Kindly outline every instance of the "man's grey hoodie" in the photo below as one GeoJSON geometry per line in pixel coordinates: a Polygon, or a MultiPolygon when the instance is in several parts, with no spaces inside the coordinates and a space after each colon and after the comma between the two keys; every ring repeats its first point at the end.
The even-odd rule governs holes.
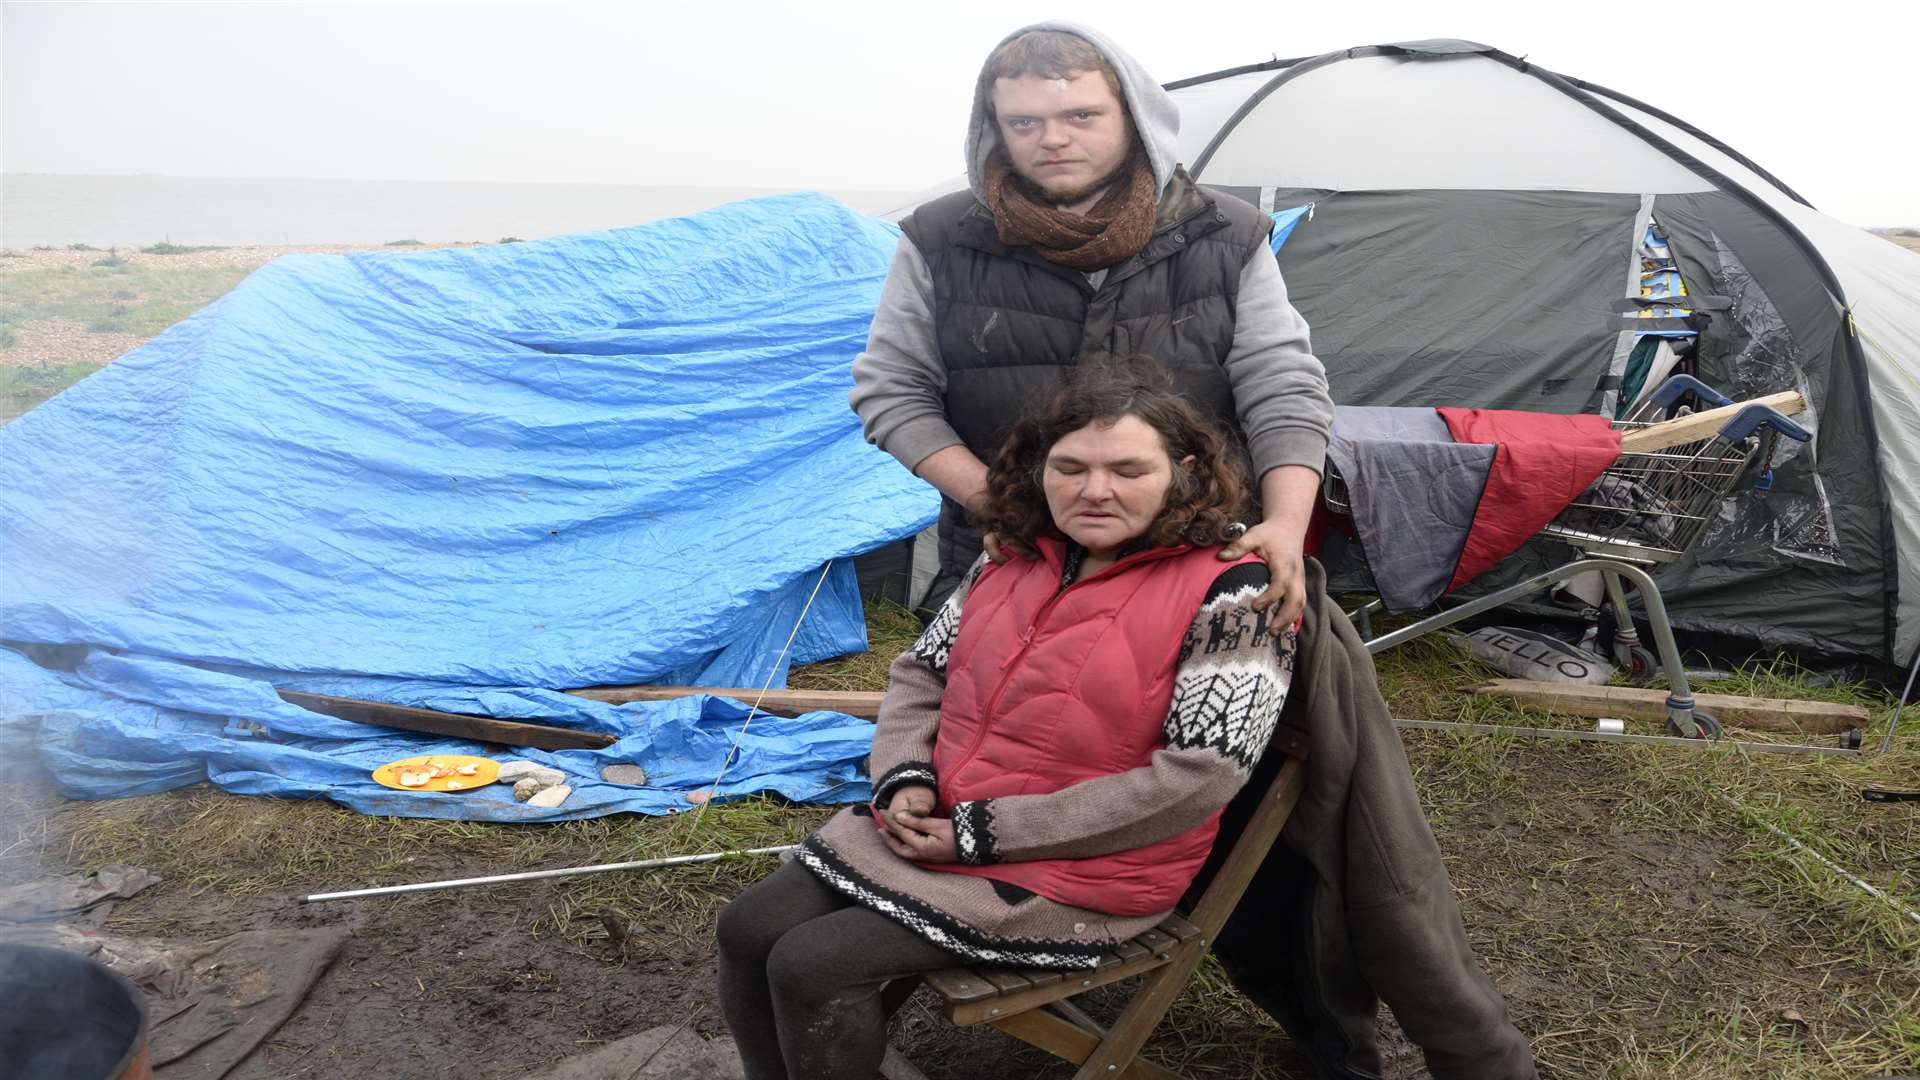
{"type": "MultiPolygon", "coordinates": [[[[1241,276],[1233,345],[1224,363],[1232,388],[1239,425],[1246,438],[1256,480],[1270,468],[1295,464],[1322,471],[1332,413],[1323,366],[1311,351],[1307,324],[1289,302],[1276,261],[1262,248],[1248,261],[1241,276]]],[[[854,388],[848,398],[862,421],[866,437],[912,470],[934,452],[962,442],[945,415],[946,369],[936,344],[931,277],[927,262],[911,241],[903,237],[894,255],[865,350],[853,363],[854,388]]],[[[1129,55],[1096,32],[1072,23],[1049,21],[1021,28],[1004,40],[1035,30],[1063,31],[1081,37],[1099,50],[1118,75],[1124,101],[1162,192],[1175,177],[1179,110],[1170,95],[1129,55]]],[[[975,197],[984,204],[983,168],[1001,139],[990,107],[991,79],[984,67],[977,83],[965,144],[969,183],[975,197]]],[[[1105,271],[1088,274],[1096,288],[1105,271]]]]}

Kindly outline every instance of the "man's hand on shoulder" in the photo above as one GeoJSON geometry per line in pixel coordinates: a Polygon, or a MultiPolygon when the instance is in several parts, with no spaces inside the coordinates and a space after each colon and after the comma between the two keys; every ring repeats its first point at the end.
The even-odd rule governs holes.
{"type": "Polygon", "coordinates": [[[1004,564],[1014,558],[1025,558],[1032,557],[1034,553],[1025,546],[1011,539],[1003,539],[998,533],[986,532],[982,536],[984,549],[990,561],[995,564],[1004,564]]]}
{"type": "Polygon", "coordinates": [[[1281,626],[1289,626],[1302,615],[1305,604],[1305,587],[1302,537],[1299,528],[1283,521],[1267,521],[1252,526],[1240,537],[1223,548],[1218,557],[1223,561],[1234,561],[1250,553],[1259,555],[1267,564],[1270,577],[1268,589],[1253,600],[1251,605],[1256,612],[1275,607],[1272,621],[1281,626]]]}

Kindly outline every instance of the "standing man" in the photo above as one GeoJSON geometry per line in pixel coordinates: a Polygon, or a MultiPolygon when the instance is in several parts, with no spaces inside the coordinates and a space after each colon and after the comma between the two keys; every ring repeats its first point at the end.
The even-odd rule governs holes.
{"type": "Polygon", "coordinates": [[[1243,200],[1201,190],[1175,160],[1178,111],[1170,96],[1128,55],[1091,30],[1052,21],[1019,30],[994,49],[978,79],[966,144],[970,189],[928,202],[906,219],[865,350],[855,361],[851,400],[869,438],[942,492],[940,576],[927,606],[936,607],[982,550],[982,537],[966,520],[984,502],[986,467],[1018,414],[1057,389],[1079,356],[1096,352],[1149,354],[1167,366],[1176,386],[1237,442],[1259,491],[1263,518],[1220,555],[1226,561],[1257,551],[1269,564],[1272,584],[1254,605],[1289,623],[1304,609],[1302,542],[1320,479],[1332,410],[1323,367],[1310,350],[1307,325],[1290,304],[1269,243],[1271,220],[1243,200]]]}

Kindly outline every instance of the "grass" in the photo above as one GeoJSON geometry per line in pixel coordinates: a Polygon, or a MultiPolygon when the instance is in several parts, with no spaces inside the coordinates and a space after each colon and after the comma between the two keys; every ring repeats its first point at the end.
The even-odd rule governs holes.
{"type": "Polygon", "coordinates": [[[794,689],[819,690],[885,690],[888,667],[894,659],[917,639],[921,628],[917,617],[906,607],[887,601],[869,601],[865,610],[869,642],[869,651],[818,663],[794,668],[789,675],[789,686],[794,689]]]}
{"type": "Polygon", "coordinates": [[[384,246],[390,247],[410,247],[425,246],[424,242],[417,239],[409,238],[385,242],[384,246]]]}
{"type": "Polygon", "coordinates": [[[179,245],[167,240],[140,249],[141,253],[151,255],[178,255],[212,251],[226,250],[225,245],[179,245]]]}
{"type": "MultiPolygon", "coordinates": [[[[101,368],[98,364],[78,362],[59,364],[0,365],[0,422],[20,415],[101,368]]],[[[7,334],[0,334],[0,348],[7,344],[7,334]]]]}
{"type": "Polygon", "coordinates": [[[45,319],[61,319],[79,323],[92,332],[152,337],[230,290],[251,271],[242,267],[183,268],[134,263],[110,254],[87,267],[69,266],[18,271],[0,279],[0,326],[10,330],[22,323],[45,319]]]}
{"type": "MultiPolygon", "coordinates": [[[[1916,1070],[1920,1052],[1920,930],[1765,830],[1768,822],[1916,907],[1920,905],[1920,817],[1904,804],[1864,804],[1860,786],[1920,787],[1919,739],[1910,738],[1888,755],[1838,759],[1554,742],[1511,737],[1406,732],[1415,781],[1439,838],[1477,954],[1505,991],[1548,1077],[1629,1079],[1792,1076],[1832,1080],[1916,1070]]],[[[388,884],[468,873],[602,862],[794,842],[833,811],[751,798],[672,818],[615,817],[534,827],[364,817],[324,803],[241,798],[200,787],[146,798],[64,806],[55,815],[0,811],[0,876],[49,862],[85,868],[122,861],[157,869],[199,894],[265,898],[304,888],[388,884]]],[[[523,931],[537,941],[595,956],[613,946],[682,956],[705,947],[717,909],[772,865],[752,858],[636,875],[604,875],[559,883],[519,911],[523,931]],[[626,941],[622,927],[647,927],[648,941],[626,941]]],[[[1161,1060],[1197,1076],[1288,1076],[1286,1038],[1208,962],[1153,1045],[1161,1060]]],[[[1486,674],[1454,647],[1430,637],[1378,656],[1381,683],[1397,717],[1578,726],[1464,692],[1486,674]]],[[[879,602],[867,608],[871,652],[795,669],[789,683],[807,688],[883,689],[887,664],[919,631],[911,613],[879,602]]],[[[1845,701],[1870,708],[1876,739],[1892,712],[1887,698],[1865,686],[1814,686],[1809,672],[1779,658],[1755,662],[1703,690],[1845,701]]],[[[1117,993],[1091,1003],[1096,1015],[1119,1006],[1117,993]]]]}

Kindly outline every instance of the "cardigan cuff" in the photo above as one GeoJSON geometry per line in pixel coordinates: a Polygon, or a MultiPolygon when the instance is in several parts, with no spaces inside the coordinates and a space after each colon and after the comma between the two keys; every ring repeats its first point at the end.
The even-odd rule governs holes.
{"type": "Polygon", "coordinates": [[[937,777],[930,762],[918,761],[908,761],[896,765],[873,783],[872,806],[882,810],[886,809],[893,795],[902,787],[913,785],[923,785],[937,790],[937,777]]]}
{"type": "Polygon", "coordinates": [[[958,860],[963,864],[979,866],[992,864],[1000,861],[993,829],[992,799],[984,799],[961,802],[954,805],[951,818],[958,860]]]}

